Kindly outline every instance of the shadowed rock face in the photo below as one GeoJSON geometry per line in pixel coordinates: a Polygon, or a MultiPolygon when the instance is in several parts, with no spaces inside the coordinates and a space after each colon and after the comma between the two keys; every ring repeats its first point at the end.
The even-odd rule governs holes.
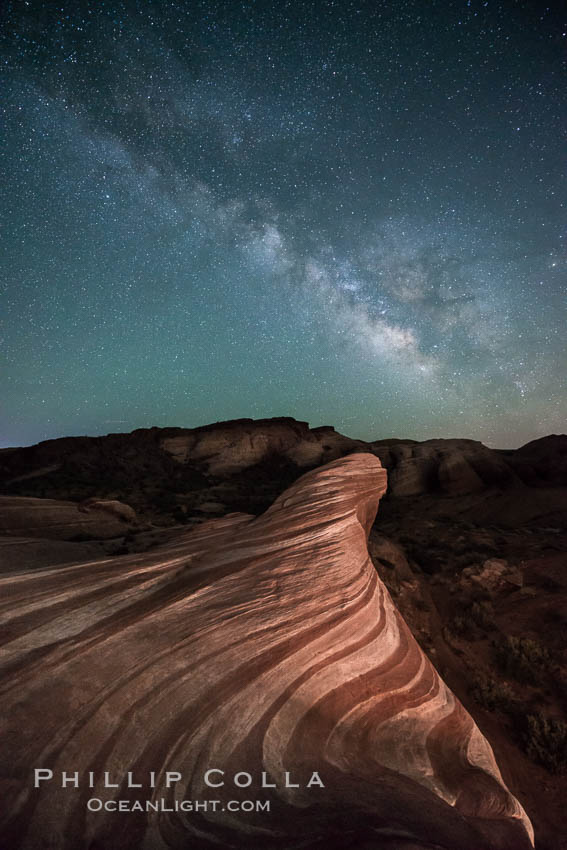
{"type": "MultiPolygon", "coordinates": [[[[77,502],[118,500],[132,506],[141,521],[162,524],[183,523],[187,519],[237,511],[260,514],[303,472],[357,451],[376,454],[388,472],[388,503],[402,502],[406,512],[407,500],[426,497],[444,501],[451,513],[481,524],[488,517],[500,524],[532,523],[547,526],[563,525],[567,520],[567,503],[564,490],[567,479],[567,436],[553,436],[537,440],[518,450],[492,450],[471,439],[436,439],[418,443],[411,440],[380,440],[368,443],[346,437],[330,427],[309,428],[308,424],[288,417],[256,420],[244,419],[216,423],[194,429],[174,428],[139,429],[129,434],[112,434],[102,437],[74,437],[47,441],[34,446],[0,451],[0,489],[12,497],[28,497],[77,502]]],[[[26,534],[21,528],[9,530],[0,501],[0,534],[26,534]]],[[[116,523],[110,537],[125,533],[116,523]]]]}
{"type": "Polygon", "coordinates": [[[482,491],[488,487],[518,486],[520,482],[501,455],[476,441],[461,439],[435,439],[419,443],[411,441],[398,441],[376,442],[369,445],[388,470],[390,493],[395,496],[415,496],[433,492],[456,496],[482,491]]]}
{"type": "MultiPolygon", "coordinates": [[[[263,512],[283,490],[309,468],[321,465],[356,450],[366,450],[366,444],[339,434],[331,427],[309,428],[308,424],[288,417],[258,420],[244,419],[221,422],[193,429],[175,428],[140,429],[128,434],[112,434],[102,437],[72,437],[46,441],[34,446],[0,451],[0,489],[12,496],[45,498],[77,502],[89,500],[119,500],[133,507],[142,519],[161,522],[166,517],[179,523],[188,515],[244,511],[256,514],[263,512]]],[[[5,531],[0,502],[0,534],[11,533],[5,531]]]]}
{"type": "Polygon", "coordinates": [[[529,442],[515,452],[505,452],[506,459],[519,477],[528,484],[539,486],[545,485],[562,486],[567,485],[567,435],[551,435],[529,442]]]}
{"type": "Polygon", "coordinates": [[[161,448],[179,462],[185,463],[189,460],[198,464],[203,464],[209,474],[225,476],[233,474],[262,462],[267,457],[276,455],[293,463],[299,468],[311,467],[336,458],[364,443],[343,436],[330,427],[310,429],[307,423],[284,417],[257,421],[251,420],[236,420],[195,429],[178,429],[177,433],[164,435],[161,441],[161,448]]]}
{"type": "Polygon", "coordinates": [[[490,746],[417,645],[368,558],[367,539],[387,477],[374,455],[356,454],[307,473],[280,496],[263,516],[232,515],[208,522],[157,551],[5,578],[1,583],[3,631],[2,686],[0,694],[3,834],[7,846],[32,850],[44,846],[63,849],[240,847],[244,848],[446,848],[452,850],[530,850],[531,827],[521,807],[503,784],[490,746]],[[90,813],[85,806],[89,798],[141,800],[164,798],[172,809],[176,800],[270,800],[271,813],[90,813]],[[207,789],[202,778],[210,767],[225,771],[226,786],[207,789]],[[32,768],[52,769],[55,779],[33,790],[32,768]],[[81,774],[81,787],[60,789],[62,770],[81,774]],[[242,770],[254,777],[250,788],[234,787],[232,777],[242,770]],[[166,770],[182,773],[183,780],[165,789],[162,778],[166,770]],[[123,787],[103,789],[103,771],[123,787]],[[125,788],[128,770],[143,789],[125,788]],[[262,770],[278,788],[260,788],[262,770]],[[305,787],[314,771],[325,784],[305,787]],[[157,788],[148,788],[150,771],[157,772],[157,788]],[[286,771],[297,788],[284,788],[286,771]],[[93,788],[88,788],[88,770],[94,772],[93,788]]]}
{"type": "Polygon", "coordinates": [[[136,512],[129,506],[115,500],[93,500],[78,505],[74,502],[51,499],[31,498],[12,496],[0,496],[0,535],[67,540],[77,539],[81,537],[97,539],[113,538],[138,527],[136,512]]]}
{"type": "Polygon", "coordinates": [[[273,456],[286,459],[300,467],[310,467],[336,458],[367,444],[341,435],[329,426],[310,429],[307,423],[288,417],[276,417],[269,419],[238,419],[190,429],[175,427],[138,429],[129,434],[112,434],[102,437],[70,437],[46,441],[33,446],[0,451],[0,483],[5,487],[43,485],[66,486],[70,477],[93,484],[127,472],[139,478],[145,474],[155,478],[172,472],[176,467],[190,463],[203,473],[226,476],[253,466],[273,456]]]}

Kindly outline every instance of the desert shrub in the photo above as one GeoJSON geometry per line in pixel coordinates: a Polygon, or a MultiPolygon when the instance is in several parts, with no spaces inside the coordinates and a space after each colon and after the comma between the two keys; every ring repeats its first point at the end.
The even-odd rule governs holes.
{"type": "Polygon", "coordinates": [[[476,589],[472,589],[465,593],[461,593],[454,602],[461,613],[455,616],[448,624],[448,630],[454,635],[472,640],[477,634],[479,629],[487,630],[494,628],[494,611],[492,603],[489,599],[477,595],[476,589]]]}
{"type": "Polygon", "coordinates": [[[490,711],[495,711],[499,710],[508,713],[515,713],[516,707],[516,702],[510,687],[507,683],[499,681],[490,675],[483,673],[479,673],[475,677],[471,686],[470,692],[475,701],[490,711]]]}
{"type": "Polygon", "coordinates": [[[567,715],[567,678],[563,676],[556,677],[555,683],[564,711],[567,715]]]}
{"type": "Polygon", "coordinates": [[[173,491],[161,490],[154,494],[152,501],[155,509],[162,513],[170,513],[177,507],[177,499],[176,495],[173,491]]]}
{"type": "Polygon", "coordinates": [[[470,555],[470,546],[466,540],[461,539],[450,541],[445,541],[442,547],[447,552],[456,557],[464,555],[470,555]]]}
{"type": "Polygon", "coordinates": [[[428,575],[433,575],[443,570],[447,563],[447,556],[435,549],[427,550],[423,549],[410,551],[410,555],[418,564],[424,573],[428,575]]]}
{"type": "Polygon", "coordinates": [[[470,604],[477,602],[481,603],[486,602],[490,602],[492,597],[489,590],[485,587],[479,584],[474,584],[469,591],[469,596],[470,604]]]}
{"type": "Polygon", "coordinates": [[[455,616],[448,624],[448,630],[450,634],[467,639],[472,639],[475,632],[475,621],[467,614],[455,616]]]}
{"type": "Polygon", "coordinates": [[[482,600],[473,603],[471,607],[470,616],[475,623],[481,628],[487,630],[494,628],[494,609],[491,600],[482,600]]]}
{"type": "Polygon", "coordinates": [[[542,615],[544,622],[552,626],[564,629],[567,625],[567,615],[561,610],[554,608],[549,608],[544,611],[542,615]]]}
{"type": "Polygon", "coordinates": [[[505,640],[495,645],[495,651],[496,659],[503,673],[514,678],[520,683],[536,685],[541,683],[544,674],[551,669],[552,661],[549,651],[536,640],[518,637],[508,636],[505,640]]]}
{"type": "Polygon", "coordinates": [[[549,576],[545,576],[540,579],[538,583],[541,588],[547,592],[552,593],[559,593],[562,589],[562,584],[561,584],[553,578],[549,576]]]}
{"type": "Polygon", "coordinates": [[[567,771],[567,724],[560,719],[547,716],[541,712],[527,716],[527,727],[524,737],[525,750],[529,758],[540,763],[552,773],[562,773],[567,771]]]}
{"type": "Polygon", "coordinates": [[[562,719],[550,717],[539,711],[530,714],[528,706],[516,698],[509,684],[498,680],[489,674],[479,673],[474,679],[470,688],[470,694],[477,703],[489,711],[498,711],[506,715],[516,741],[531,760],[539,763],[552,773],[567,773],[567,725],[562,719]]]}
{"type": "Polygon", "coordinates": [[[496,546],[475,541],[474,543],[470,543],[455,550],[459,555],[459,559],[464,564],[482,564],[488,558],[493,557],[497,554],[498,550],[496,546]]]}

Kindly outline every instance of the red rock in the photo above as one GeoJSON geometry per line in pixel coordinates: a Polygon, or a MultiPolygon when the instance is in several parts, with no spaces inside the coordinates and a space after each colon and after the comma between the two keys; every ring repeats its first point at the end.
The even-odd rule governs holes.
{"type": "Polygon", "coordinates": [[[160,441],[161,447],[179,462],[205,463],[209,473],[216,475],[230,475],[252,466],[275,454],[288,459],[300,467],[308,467],[318,465],[324,460],[334,459],[364,444],[340,435],[331,427],[316,428],[311,430],[306,422],[299,422],[291,418],[282,417],[262,420],[234,420],[194,429],[180,429],[178,434],[165,434],[160,441]]]}
{"type": "Polygon", "coordinates": [[[406,497],[438,492],[450,495],[463,495],[496,486],[517,486],[520,482],[502,455],[473,440],[459,439],[435,439],[419,443],[410,440],[378,441],[370,444],[372,451],[377,455],[388,470],[390,491],[392,495],[406,497]]]}
{"type": "Polygon", "coordinates": [[[3,633],[0,757],[6,782],[2,833],[9,848],[31,850],[46,845],[61,850],[211,846],[276,848],[367,845],[468,850],[530,850],[531,824],[503,782],[490,746],[415,642],[370,561],[366,542],[387,477],[374,455],[356,454],[305,474],[257,519],[240,514],[209,521],[155,552],[29,574],[0,580],[3,633]],[[229,800],[269,799],[271,813],[235,812],[132,814],[88,812],[89,799],[220,800],[225,809],[229,800]],[[223,770],[229,779],[242,770],[254,777],[252,788],[206,788],[203,774],[214,767],[223,770]],[[32,789],[32,768],[52,769],[55,780],[32,789]],[[80,789],[60,788],[63,770],[80,772],[80,789]],[[145,778],[142,789],[127,788],[127,771],[145,778]],[[164,771],[179,771],[183,780],[164,788],[164,771]],[[103,771],[120,778],[120,788],[104,788],[103,771]],[[258,788],[262,771],[275,780],[277,789],[258,788]],[[305,787],[314,771],[325,786],[305,787]],[[158,775],[156,790],[146,787],[151,770],[158,775]],[[88,771],[95,771],[94,788],[85,786],[88,771]],[[285,773],[300,787],[285,788],[285,773]]]}
{"type": "Polygon", "coordinates": [[[83,538],[104,539],[117,537],[126,533],[137,526],[137,515],[130,506],[114,500],[94,500],[88,503],[78,504],[70,501],[16,496],[0,496],[0,535],[68,540],[83,538]]]}
{"type": "Polygon", "coordinates": [[[95,511],[99,511],[104,512],[118,519],[128,523],[137,523],[137,518],[136,513],[132,507],[117,500],[107,500],[91,498],[78,504],[79,511],[89,513],[95,511]]]}

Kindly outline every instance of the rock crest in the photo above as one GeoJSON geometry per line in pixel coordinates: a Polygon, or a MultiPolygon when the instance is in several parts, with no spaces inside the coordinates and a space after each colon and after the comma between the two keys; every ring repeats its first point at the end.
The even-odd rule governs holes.
{"type": "Polygon", "coordinates": [[[374,455],[355,454],[309,472],[291,486],[258,519],[240,513],[208,521],[155,552],[8,577],[1,581],[1,615],[5,631],[0,712],[5,811],[2,833],[13,850],[33,850],[47,835],[58,850],[185,847],[289,848],[310,847],[343,848],[371,841],[397,850],[435,846],[447,850],[528,850],[532,847],[530,821],[504,784],[487,741],[420,649],[395,607],[368,554],[367,538],[386,484],[386,473],[374,455]],[[180,771],[184,783],[154,791],[168,801],[211,798],[202,780],[207,769],[221,767],[230,777],[239,771],[300,777],[300,788],[279,788],[262,793],[233,787],[214,789],[218,800],[269,798],[272,813],[211,813],[122,816],[88,813],[86,799],[106,795],[99,781],[94,789],[64,790],[49,783],[34,792],[29,779],[33,767],[86,772],[94,768],[124,777],[122,785],[105,796],[147,798],[148,791],[126,792],[126,772],[180,771]],[[323,778],[325,788],[305,788],[314,770],[323,778]]]}

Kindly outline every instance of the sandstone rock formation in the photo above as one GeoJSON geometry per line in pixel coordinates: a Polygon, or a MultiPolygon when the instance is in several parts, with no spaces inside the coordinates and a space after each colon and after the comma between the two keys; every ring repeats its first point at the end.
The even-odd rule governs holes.
{"type": "Polygon", "coordinates": [[[215,475],[230,475],[252,466],[275,454],[288,459],[301,468],[313,466],[339,457],[356,447],[364,444],[339,434],[331,427],[309,429],[308,423],[282,417],[256,421],[249,419],[234,420],[194,429],[178,429],[179,433],[163,436],[161,447],[179,462],[204,463],[208,472],[215,475]]]}
{"type": "Polygon", "coordinates": [[[241,848],[431,848],[451,850],[528,850],[532,847],[530,822],[503,783],[489,744],[416,644],[369,559],[366,540],[387,481],[385,472],[372,454],[355,454],[305,474],[259,518],[239,514],[211,520],[153,552],[3,578],[0,590],[3,644],[0,702],[3,823],[0,830],[7,847],[28,850],[47,845],[58,850],[88,850],[228,847],[241,848]],[[216,812],[107,813],[87,810],[88,799],[165,800],[171,810],[179,800],[220,800],[223,806],[216,812]],[[228,800],[269,800],[272,812],[228,811],[228,800]],[[203,783],[206,769],[225,770],[226,785],[211,789],[203,783]],[[55,778],[34,791],[31,770],[36,767],[52,770],[55,778]],[[79,771],[80,788],[61,788],[61,771],[79,771]],[[242,770],[252,775],[252,787],[235,787],[231,778],[242,770]],[[179,771],[183,780],[164,788],[164,771],[179,771]],[[263,770],[278,788],[259,788],[263,770]],[[325,786],[305,787],[315,770],[325,786]],[[121,787],[103,788],[103,771],[121,787]],[[143,788],[126,788],[127,771],[143,788]],[[148,787],[150,771],[156,771],[156,788],[148,787]],[[285,773],[298,787],[285,787],[285,773]]]}
{"type": "Polygon", "coordinates": [[[563,486],[567,485],[567,435],[551,435],[529,442],[514,452],[504,451],[500,453],[523,481],[531,485],[563,486]]]}
{"type": "Polygon", "coordinates": [[[92,561],[105,555],[104,545],[99,541],[74,542],[36,537],[32,538],[15,536],[0,536],[0,572],[7,573],[21,572],[26,570],[43,568],[65,563],[78,563],[84,561],[92,561]]]}
{"type": "Polygon", "coordinates": [[[85,538],[103,539],[117,537],[131,529],[137,527],[137,517],[132,508],[117,501],[96,500],[91,503],[78,504],[69,501],[11,496],[0,496],[0,535],[7,535],[66,540],[85,538]]]}
{"type": "Polygon", "coordinates": [[[431,497],[439,502],[442,510],[474,522],[513,525],[527,523],[543,526],[561,526],[567,522],[566,474],[567,436],[555,436],[537,440],[515,451],[493,450],[473,440],[460,439],[416,441],[391,439],[366,443],[346,437],[330,427],[309,428],[308,424],[288,417],[268,419],[240,419],[194,428],[151,428],[100,437],[77,437],[46,441],[35,446],[0,451],[0,487],[6,495],[49,498],[80,503],[88,499],[125,501],[144,520],[161,523],[183,522],[186,517],[211,514],[210,504],[223,505],[223,513],[238,511],[260,514],[304,471],[349,454],[364,451],[377,455],[389,474],[388,502],[431,497]]]}
{"type": "Polygon", "coordinates": [[[313,466],[335,459],[353,450],[367,448],[365,443],[345,437],[329,426],[310,429],[308,424],[287,416],[268,419],[237,419],[194,428],[160,428],[138,429],[129,434],[110,434],[104,437],[72,437],[46,441],[33,446],[0,451],[0,482],[5,486],[58,482],[65,473],[96,483],[97,471],[103,470],[106,478],[113,478],[129,468],[139,476],[143,468],[154,476],[188,463],[205,473],[226,476],[256,465],[275,456],[287,459],[301,468],[313,466]]]}
{"type": "Polygon", "coordinates": [[[116,500],[105,500],[92,498],[81,502],[78,506],[79,511],[86,513],[90,513],[99,511],[110,515],[124,522],[136,524],[137,520],[136,512],[128,505],[116,500]]]}
{"type": "Polygon", "coordinates": [[[517,568],[512,567],[505,559],[492,558],[484,561],[481,567],[476,568],[471,567],[465,568],[462,573],[461,584],[471,583],[476,584],[484,588],[489,592],[501,589],[507,585],[516,588],[523,586],[523,579],[521,571],[517,568]]]}
{"type": "Polygon", "coordinates": [[[412,441],[378,441],[370,444],[372,450],[381,460],[388,471],[389,488],[392,495],[406,497],[438,492],[453,496],[459,496],[477,492],[489,487],[519,485],[519,480],[501,455],[473,440],[455,439],[435,439],[419,443],[412,441]]]}
{"type": "Polygon", "coordinates": [[[102,437],[73,437],[46,441],[37,445],[0,451],[0,489],[8,495],[51,498],[81,502],[99,499],[125,501],[147,520],[161,522],[166,515],[179,521],[182,515],[208,513],[207,503],[221,503],[229,511],[261,512],[304,471],[354,451],[365,450],[366,444],[339,434],[331,427],[309,428],[308,424],[288,417],[258,420],[242,419],[216,423],[198,428],[157,428],[139,429],[129,434],[112,434],[102,437]]]}

